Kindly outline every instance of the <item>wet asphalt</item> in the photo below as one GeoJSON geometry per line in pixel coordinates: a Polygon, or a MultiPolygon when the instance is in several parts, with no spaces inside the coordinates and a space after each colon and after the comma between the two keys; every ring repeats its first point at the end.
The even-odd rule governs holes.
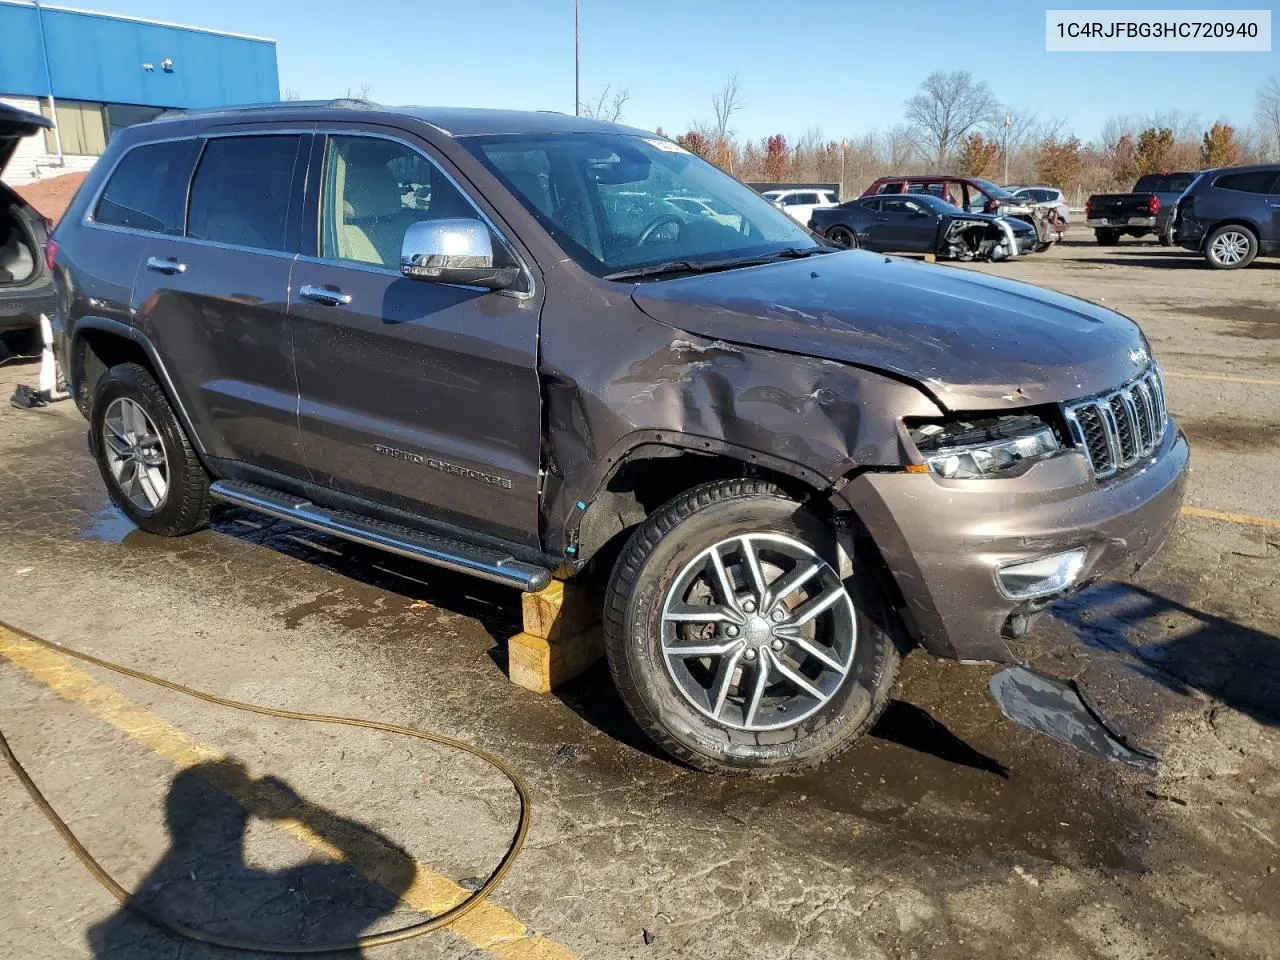
{"type": "MultiPolygon", "coordinates": [[[[1078,681],[1125,732],[1163,757],[1157,778],[1081,756],[1004,720],[985,691],[994,669],[909,656],[895,700],[866,741],[817,773],[763,782],[690,773],[658,755],[629,721],[601,665],[551,696],[534,696],[506,682],[504,639],[519,629],[519,595],[237,510],[220,510],[210,530],[176,541],[143,535],[109,505],[86,444],[86,423],[69,403],[27,413],[0,406],[0,621],[225,696],[294,709],[375,717],[450,734],[502,753],[529,780],[534,819],[526,851],[494,898],[494,921],[366,952],[368,956],[635,957],[1280,957],[1280,524],[1280,260],[1232,273],[1207,271],[1193,255],[1135,242],[1110,250],[1075,241],[1038,257],[975,268],[1089,297],[1137,318],[1167,373],[1171,409],[1192,440],[1194,463],[1188,504],[1236,519],[1184,516],[1163,552],[1130,583],[1103,582],[1044,617],[1018,648],[1039,671],[1078,681]]],[[[227,712],[88,667],[34,669],[0,654],[0,726],[36,781],[108,869],[187,923],[261,938],[325,943],[414,920],[424,896],[404,902],[318,850],[283,812],[246,805],[215,785],[237,776],[277,778],[313,812],[356,824],[370,839],[353,858],[374,857],[390,876],[407,863],[468,888],[495,866],[514,827],[515,802],[504,780],[470,758],[369,731],[324,729],[227,712]],[[208,766],[179,772],[198,753],[208,766]]],[[[229,953],[172,939],[117,907],[72,858],[13,780],[0,773],[0,957],[188,959],[229,953]]],[[[37,376],[34,364],[0,365],[0,395],[37,376]]]]}

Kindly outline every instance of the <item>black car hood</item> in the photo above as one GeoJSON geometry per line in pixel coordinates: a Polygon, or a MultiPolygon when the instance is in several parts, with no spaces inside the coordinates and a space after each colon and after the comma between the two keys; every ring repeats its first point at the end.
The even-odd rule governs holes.
{"type": "Polygon", "coordinates": [[[836,360],[915,380],[951,410],[991,410],[1075,399],[1113,388],[1137,375],[1150,361],[1144,337],[1134,322],[1111,310],[1041,288],[957,268],[936,266],[862,251],[845,251],[786,262],[637,285],[633,297],[638,306],[657,321],[708,338],[836,360]]]}
{"type": "Polygon", "coordinates": [[[52,123],[42,116],[19,110],[0,102],[0,172],[1,174],[15,151],[19,140],[35,133],[41,129],[52,127],[52,123]]]}

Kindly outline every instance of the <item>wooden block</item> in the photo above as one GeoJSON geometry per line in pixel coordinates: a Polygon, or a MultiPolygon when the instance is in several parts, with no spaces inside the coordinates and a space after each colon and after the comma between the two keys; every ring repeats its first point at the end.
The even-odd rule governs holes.
{"type": "Polygon", "coordinates": [[[541,591],[523,594],[522,601],[523,630],[526,634],[552,641],[574,637],[600,621],[601,598],[585,587],[556,580],[541,591]]]}
{"type": "Polygon", "coordinates": [[[937,259],[936,254],[930,253],[926,253],[924,256],[924,261],[930,263],[935,263],[937,259]]]}
{"type": "Polygon", "coordinates": [[[604,652],[602,628],[596,625],[572,637],[552,641],[522,631],[508,641],[508,668],[511,682],[533,692],[548,693],[568,680],[581,674],[601,658],[604,652]]]}

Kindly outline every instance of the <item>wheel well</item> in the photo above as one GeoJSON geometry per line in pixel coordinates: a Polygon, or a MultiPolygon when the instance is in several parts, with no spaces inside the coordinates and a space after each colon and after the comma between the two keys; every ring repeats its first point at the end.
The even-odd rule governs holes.
{"type": "Polygon", "coordinates": [[[75,401],[78,408],[87,416],[99,381],[110,367],[131,362],[139,364],[155,375],[155,370],[144,349],[134,341],[109,331],[91,329],[78,334],[75,339],[71,361],[70,377],[75,387],[75,401]]]}
{"type": "Polygon", "coordinates": [[[815,486],[780,471],[728,455],[704,453],[657,444],[645,444],[630,452],[609,474],[583,515],[578,528],[578,555],[606,574],[631,531],[660,506],[685,491],[708,482],[746,478],[762,479],[775,483],[790,496],[818,510],[827,510],[826,501],[815,486]]]}
{"type": "Polygon", "coordinates": [[[1227,226],[1233,226],[1244,227],[1254,234],[1255,238],[1259,236],[1259,229],[1257,225],[1243,218],[1236,217],[1234,218],[1228,218],[1214,223],[1212,227],[1204,233],[1206,238],[1215,231],[1227,226]]]}

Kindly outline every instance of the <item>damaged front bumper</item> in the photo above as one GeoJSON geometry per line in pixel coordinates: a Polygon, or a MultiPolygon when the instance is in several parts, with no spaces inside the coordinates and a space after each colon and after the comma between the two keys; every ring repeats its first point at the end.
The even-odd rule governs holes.
{"type": "Polygon", "coordinates": [[[945,480],[931,473],[867,472],[855,477],[836,496],[835,507],[851,509],[876,543],[903,597],[908,626],[925,648],[936,655],[967,661],[1014,662],[1008,641],[1024,633],[1036,615],[1059,598],[1104,575],[1129,575],[1159,550],[1171,531],[1183,499],[1189,459],[1188,443],[1180,430],[1172,429],[1152,457],[1112,479],[1096,481],[1085,456],[1075,449],[1038,463],[1018,477],[984,480],[945,480]],[[1014,599],[998,574],[1013,564],[1076,552],[1084,552],[1065,588],[1030,599],[1014,599]]]}

